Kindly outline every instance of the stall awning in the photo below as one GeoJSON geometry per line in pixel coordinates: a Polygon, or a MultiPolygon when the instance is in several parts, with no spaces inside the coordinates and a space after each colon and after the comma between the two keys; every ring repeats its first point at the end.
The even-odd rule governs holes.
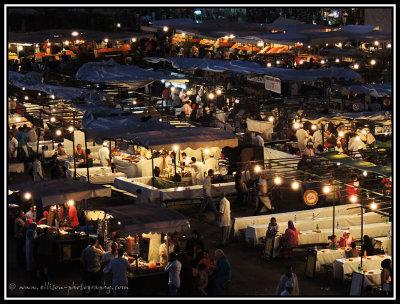
{"type": "Polygon", "coordinates": [[[383,97],[387,96],[391,97],[392,95],[392,83],[380,83],[376,84],[372,84],[354,85],[347,87],[348,90],[353,92],[362,93],[369,95],[373,97],[383,97]]]}
{"type": "Polygon", "coordinates": [[[118,220],[124,228],[126,233],[131,234],[154,233],[168,233],[177,232],[190,229],[190,221],[187,217],[172,209],[149,206],[137,205],[128,205],[124,206],[115,206],[111,208],[105,208],[103,210],[118,220]]]}
{"type": "Polygon", "coordinates": [[[93,184],[70,180],[58,179],[56,180],[38,182],[31,182],[23,184],[9,186],[9,190],[16,192],[18,191],[23,194],[29,192],[34,200],[37,200],[41,199],[43,207],[56,204],[62,204],[70,200],[79,201],[85,199],[100,197],[111,197],[111,188],[93,184]]]}
{"type": "Polygon", "coordinates": [[[273,76],[284,80],[313,81],[319,79],[333,79],[357,79],[361,77],[361,75],[350,69],[335,67],[315,69],[305,70],[298,70],[294,69],[270,67],[268,68],[262,66],[254,62],[235,60],[230,61],[195,58],[171,58],[149,57],[144,57],[145,60],[152,63],[157,63],[163,61],[170,62],[175,69],[198,69],[216,72],[223,72],[228,71],[243,74],[249,74],[253,73],[273,76]]]}
{"type": "Polygon", "coordinates": [[[108,62],[92,62],[86,63],[80,67],[76,74],[76,79],[81,80],[92,82],[131,82],[138,81],[140,82],[147,81],[151,82],[155,80],[162,80],[175,79],[180,77],[167,75],[163,73],[150,70],[143,69],[137,66],[133,65],[121,65],[117,63],[111,58],[108,62]]]}
{"type": "Polygon", "coordinates": [[[222,149],[227,146],[232,147],[236,147],[238,144],[238,140],[237,136],[220,129],[201,127],[197,127],[193,128],[179,128],[164,130],[136,133],[132,139],[137,143],[145,147],[157,150],[165,149],[171,151],[176,144],[181,151],[187,148],[195,150],[201,148],[206,148],[217,147],[222,149]]]}
{"type": "Polygon", "coordinates": [[[340,162],[340,163],[354,168],[359,170],[364,171],[370,172],[385,176],[387,177],[392,176],[392,167],[386,166],[376,165],[370,162],[359,160],[354,159],[345,154],[343,154],[336,152],[331,152],[321,153],[320,156],[327,159],[332,162],[340,162]]]}
{"type": "Polygon", "coordinates": [[[309,121],[314,124],[318,124],[322,121],[327,121],[331,120],[340,121],[345,121],[359,119],[368,120],[381,123],[382,124],[389,124],[391,123],[391,119],[387,117],[386,112],[382,111],[378,111],[380,112],[370,112],[348,113],[343,113],[333,114],[315,117],[310,116],[312,117],[303,118],[304,121],[309,121]]]}

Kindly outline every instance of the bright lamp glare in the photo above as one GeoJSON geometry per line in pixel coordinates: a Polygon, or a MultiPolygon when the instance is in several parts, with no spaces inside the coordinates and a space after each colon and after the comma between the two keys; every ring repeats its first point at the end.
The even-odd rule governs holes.
{"type": "Polygon", "coordinates": [[[353,195],[350,197],[350,201],[353,203],[357,202],[357,196],[353,195]]]}
{"type": "Polygon", "coordinates": [[[61,130],[57,130],[55,134],[58,136],[60,136],[62,134],[61,130]]]}
{"type": "Polygon", "coordinates": [[[261,171],[261,167],[260,166],[256,166],[255,168],[255,172],[257,172],[257,173],[261,171]]]}
{"type": "Polygon", "coordinates": [[[294,128],[297,129],[300,127],[300,124],[296,122],[294,125],[294,128]]]}
{"type": "Polygon", "coordinates": [[[312,130],[316,130],[317,128],[317,126],[316,125],[312,125],[311,129],[312,127],[312,130]]]}
{"type": "Polygon", "coordinates": [[[164,26],[163,29],[166,33],[168,31],[168,27],[166,26],[164,26]]]}
{"type": "Polygon", "coordinates": [[[205,154],[208,154],[210,151],[207,147],[205,150],[205,154]]]}
{"type": "Polygon", "coordinates": [[[74,130],[74,127],[72,126],[71,126],[67,129],[71,132],[75,131],[74,130]]]}
{"type": "Polygon", "coordinates": [[[272,116],[271,116],[267,119],[271,122],[275,121],[274,120],[274,117],[272,116]]]}
{"type": "Polygon", "coordinates": [[[176,144],[173,148],[173,149],[175,152],[179,150],[177,149],[179,149],[177,145],[176,144]]]}
{"type": "Polygon", "coordinates": [[[300,185],[297,181],[293,182],[291,185],[292,189],[297,190],[299,189],[300,185]]]}
{"type": "Polygon", "coordinates": [[[365,176],[367,176],[368,172],[367,174],[367,171],[364,171],[363,174],[365,176]]]}
{"type": "Polygon", "coordinates": [[[374,201],[373,203],[371,203],[370,207],[372,210],[376,210],[377,209],[377,205],[374,201]]]}
{"type": "Polygon", "coordinates": [[[223,92],[219,89],[216,91],[217,95],[219,95],[223,92]]]}
{"type": "Polygon", "coordinates": [[[26,194],[25,192],[24,198],[28,200],[32,197],[31,193],[27,192],[26,194]]]}
{"type": "Polygon", "coordinates": [[[50,120],[51,122],[55,122],[57,120],[53,117],[51,117],[50,120]]]}
{"type": "Polygon", "coordinates": [[[276,185],[280,185],[282,182],[282,178],[280,177],[275,177],[274,182],[276,185]]]}
{"type": "Polygon", "coordinates": [[[330,187],[328,186],[324,186],[323,189],[324,194],[325,193],[329,193],[330,191],[330,187]]]}
{"type": "Polygon", "coordinates": [[[214,94],[213,93],[209,93],[208,97],[210,98],[208,99],[213,99],[214,98],[214,94]]]}
{"type": "Polygon", "coordinates": [[[339,136],[342,137],[344,136],[344,132],[340,131],[342,132],[339,132],[339,136]]]}
{"type": "Polygon", "coordinates": [[[70,206],[73,206],[74,205],[74,201],[72,200],[70,200],[66,203],[70,206]]]}

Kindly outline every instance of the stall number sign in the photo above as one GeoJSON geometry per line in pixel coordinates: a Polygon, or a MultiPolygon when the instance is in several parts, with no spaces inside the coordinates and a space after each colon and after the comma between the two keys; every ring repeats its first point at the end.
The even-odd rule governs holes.
{"type": "Polygon", "coordinates": [[[315,205],[318,201],[318,193],[316,191],[312,190],[307,190],[304,195],[304,200],[307,205],[311,206],[315,205]]]}
{"type": "Polygon", "coordinates": [[[281,80],[278,78],[273,77],[265,75],[264,77],[265,83],[265,89],[276,93],[281,94],[281,80]]]}

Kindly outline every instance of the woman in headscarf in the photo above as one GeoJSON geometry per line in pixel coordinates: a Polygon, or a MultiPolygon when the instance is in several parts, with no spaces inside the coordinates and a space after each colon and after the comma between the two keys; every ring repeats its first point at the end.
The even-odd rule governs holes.
{"type": "Polygon", "coordinates": [[[382,271],[381,272],[382,293],[385,296],[391,295],[390,294],[392,290],[392,271],[393,273],[392,266],[392,261],[388,258],[381,262],[382,271]]]}
{"type": "Polygon", "coordinates": [[[27,271],[33,275],[35,268],[35,244],[36,240],[38,237],[36,230],[37,226],[37,224],[33,222],[29,226],[29,227],[26,232],[26,259],[27,271]]]}
{"type": "Polygon", "coordinates": [[[288,221],[288,227],[285,231],[281,238],[281,246],[284,247],[291,248],[298,245],[298,233],[299,233],[294,226],[294,224],[292,220],[288,221]]]}

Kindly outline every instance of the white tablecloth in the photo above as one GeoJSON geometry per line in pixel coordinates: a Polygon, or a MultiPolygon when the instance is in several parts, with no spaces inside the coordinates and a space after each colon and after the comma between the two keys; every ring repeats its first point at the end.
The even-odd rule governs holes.
{"type": "Polygon", "coordinates": [[[17,173],[24,173],[24,163],[8,163],[8,172],[17,173]]]}
{"type": "MultiPolygon", "coordinates": [[[[296,229],[300,231],[315,230],[317,225],[319,226],[319,229],[329,229],[332,233],[332,227],[333,221],[332,217],[328,217],[324,218],[317,218],[313,221],[309,219],[305,220],[300,220],[294,223],[296,229]]],[[[248,226],[245,233],[246,239],[250,238],[254,240],[254,245],[258,245],[260,237],[265,237],[268,226],[268,224],[261,224],[263,225],[248,226]]],[[[339,228],[344,227],[357,226],[361,224],[361,214],[355,214],[351,215],[341,216],[335,219],[335,230],[336,232],[336,225],[339,221],[339,228]]],[[[364,214],[363,218],[366,224],[381,223],[385,222],[385,218],[378,214],[373,212],[368,213],[364,214]]],[[[278,222],[279,226],[279,232],[284,233],[287,228],[287,221],[283,222],[278,222]]],[[[339,235],[335,232],[335,234],[341,237],[341,234],[339,235]]]]}
{"type": "MultiPolygon", "coordinates": [[[[160,197],[161,201],[172,200],[195,199],[203,197],[203,190],[201,185],[197,185],[193,186],[181,188],[160,189],[160,197]]],[[[216,188],[223,192],[228,194],[236,192],[235,187],[235,182],[228,182],[230,183],[213,184],[216,188]]],[[[220,193],[212,189],[212,195],[215,196],[220,193]]]]}
{"type": "MultiPolygon", "coordinates": [[[[71,168],[72,170],[74,167],[74,161],[66,160],[65,162],[64,160],[63,167],[65,167],[67,169],[71,168]]],[[[93,166],[101,166],[100,160],[93,160],[93,166]]],[[[79,167],[77,166],[81,163],[80,162],[76,162],[76,166],[79,167]]]]}
{"type": "Polygon", "coordinates": [[[364,285],[363,283],[364,290],[368,285],[375,286],[381,286],[381,269],[379,268],[377,269],[371,269],[367,271],[364,275],[364,285]]]}
{"type": "MultiPolygon", "coordinates": [[[[253,216],[243,217],[238,217],[234,218],[234,233],[236,237],[239,233],[239,230],[248,228],[246,227],[252,225],[254,220],[256,225],[269,224],[271,217],[275,217],[279,223],[286,223],[290,220],[294,221],[294,217],[296,214],[296,221],[307,220],[311,220],[313,212],[316,219],[323,218],[332,217],[332,213],[333,211],[332,207],[326,207],[322,208],[317,208],[313,209],[281,213],[274,214],[253,216]]],[[[344,205],[340,205],[335,207],[335,218],[340,212],[340,217],[343,215],[356,214],[360,212],[360,208],[355,209],[347,210],[346,209],[354,207],[359,206],[358,204],[348,204],[344,205]]]]}
{"type": "MultiPolygon", "coordinates": [[[[113,162],[115,165],[117,169],[117,171],[122,172],[126,174],[128,178],[143,177],[148,176],[152,176],[152,161],[151,159],[147,160],[143,160],[137,163],[128,161],[129,160],[123,160],[118,157],[113,157],[113,162]]],[[[153,169],[156,166],[160,167],[161,162],[161,158],[155,158],[154,161],[154,165],[153,169]]]]}
{"type": "MultiPolygon", "coordinates": [[[[358,271],[358,266],[361,262],[361,257],[356,258],[352,258],[351,257],[352,261],[346,258],[347,259],[336,259],[333,263],[333,275],[335,279],[344,279],[344,275],[351,273],[354,271],[358,271]]],[[[383,256],[385,255],[380,256],[374,255],[376,256],[367,256],[367,259],[363,259],[363,267],[365,266],[366,271],[370,271],[381,268],[381,262],[387,258],[391,259],[391,256],[383,256]]]]}
{"type": "MultiPolygon", "coordinates": [[[[111,168],[109,167],[90,167],[89,170],[89,174],[90,176],[99,175],[104,175],[108,173],[111,173],[111,168]]],[[[87,168],[77,168],[76,171],[76,176],[78,179],[82,176],[87,176],[87,168]]],[[[67,179],[73,179],[75,170],[72,168],[70,168],[66,170],[66,175],[67,179]]]]}
{"type": "Polygon", "coordinates": [[[324,264],[333,264],[333,262],[337,259],[339,259],[345,257],[345,250],[338,248],[340,249],[335,250],[329,249],[321,249],[317,250],[317,254],[316,269],[317,272],[323,270],[321,267],[324,264]]]}
{"type": "MultiPolygon", "coordinates": [[[[115,174],[113,173],[108,173],[105,175],[90,175],[90,183],[97,184],[109,184],[114,183],[114,180],[119,177],[126,177],[126,174],[121,172],[116,172],[115,174]]],[[[86,175],[82,176],[81,176],[79,180],[85,182],[88,180],[86,175]]]]}
{"type": "Polygon", "coordinates": [[[113,185],[115,188],[123,190],[136,195],[136,190],[141,188],[142,192],[142,197],[147,198],[150,203],[159,205],[160,201],[160,195],[159,190],[151,185],[152,176],[146,176],[148,177],[132,178],[126,178],[124,177],[116,178],[113,185]]]}
{"type": "Polygon", "coordinates": [[[375,246],[375,248],[378,248],[384,251],[387,250],[389,255],[392,255],[392,239],[390,239],[387,237],[379,237],[377,238],[373,238],[373,242],[375,246]]]}

